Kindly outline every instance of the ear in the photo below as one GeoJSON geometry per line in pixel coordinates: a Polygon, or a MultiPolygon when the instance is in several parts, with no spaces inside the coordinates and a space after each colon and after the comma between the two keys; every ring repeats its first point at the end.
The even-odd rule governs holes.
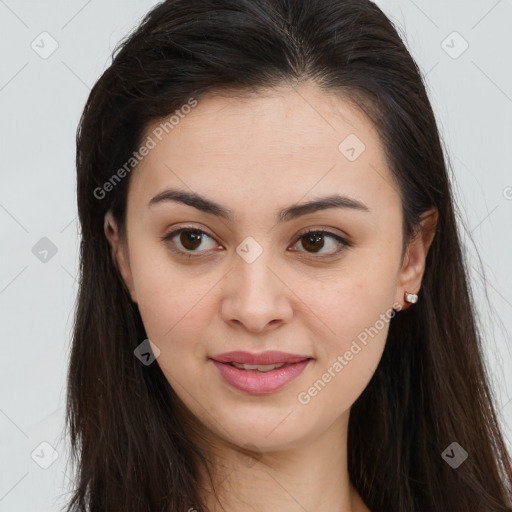
{"type": "Polygon", "coordinates": [[[396,303],[402,304],[402,310],[410,308],[410,304],[404,301],[405,292],[417,294],[420,290],[428,252],[436,232],[438,217],[438,211],[435,207],[424,212],[420,217],[420,224],[417,231],[409,242],[407,246],[401,268],[398,277],[395,299],[396,303]]]}
{"type": "Polygon", "coordinates": [[[121,237],[119,232],[118,225],[110,209],[105,215],[104,222],[104,232],[111,248],[112,261],[119,272],[125,288],[130,295],[133,302],[137,302],[133,285],[133,280],[128,255],[128,249],[125,242],[121,237]]]}

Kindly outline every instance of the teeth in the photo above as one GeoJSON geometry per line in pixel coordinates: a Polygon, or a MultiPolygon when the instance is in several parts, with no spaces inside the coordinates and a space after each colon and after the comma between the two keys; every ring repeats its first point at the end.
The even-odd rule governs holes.
{"type": "Polygon", "coordinates": [[[246,370],[258,371],[263,372],[267,372],[275,369],[284,366],[285,363],[262,365],[243,364],[239,363],[233,362],[231,364],[234,366],[239,369],[246,370]]]}

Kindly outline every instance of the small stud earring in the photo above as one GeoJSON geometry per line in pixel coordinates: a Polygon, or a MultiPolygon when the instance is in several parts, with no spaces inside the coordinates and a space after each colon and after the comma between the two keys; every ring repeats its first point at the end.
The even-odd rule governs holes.
{"type": "Polygon", "coordinates": [[[405,301],[412,304],[416,303],[418,300],[418,296],[419,295],[406,292],[405,293],[405,301]]]}

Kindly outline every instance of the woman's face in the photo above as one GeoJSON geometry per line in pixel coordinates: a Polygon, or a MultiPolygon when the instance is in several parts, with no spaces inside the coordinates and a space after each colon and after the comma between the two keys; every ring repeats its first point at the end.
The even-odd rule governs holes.
{"type": "MultiPolygon", "coordinates": [[[[149,339],[160,351],[156,361],[180,399],[210,432],[231,443],[256,446],[261,452],[289,448],[312,441],[333,426],[347,421],[350,407],[368,384],[381,358],[393,309],[402,307],[404,291],[419,291],[425,249],[412,244],[402,266],[402,216],[400,200],[375,129],[369,119],[343,101],[308,84],[296,89],[284,88],[256,97],[203,96],[167,133],[156,122],[145,131],[154,143],[131,176],[127,204],[127,245],[118,244],[117,260],[133,300],[137,303],[149,339]],[[249,370],[213,361],[219,354],[243,350],[253,357],[267,351],[279,351],[307,358],[305,363],[291,363],[266,373],[271,367],[249,370]],[[171,190],[204,198],[195,200],[196,207],[171,197],[171,190]],[[296,208],[326,198],[332,202],[315,207],[296,208]],[[165,238],[182,227],[188,230],[165,238]]],[[[282,363],[282,357],[271,356],[264,363],[282,363]]],[[[231,357],[238,364],[242,356],[231,357]]]]}

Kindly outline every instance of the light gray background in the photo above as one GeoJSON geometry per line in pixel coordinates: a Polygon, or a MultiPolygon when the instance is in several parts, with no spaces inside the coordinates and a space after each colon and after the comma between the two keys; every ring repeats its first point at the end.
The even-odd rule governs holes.
{"type": "MultiPolygon", "coordinates": [[[[69,487],[66,442],[62,437],[65,385],[76,285],[78,244],[75,191],[75,128],[90,89],[110,61],[109,56],[115,45],[156,2],[148,0],[56,0],[50,1],[0,0],[0,121],[1,159],[0,218],[1,240],[0,289],[0,511],[54,511],[64,504],[69,487]],[[43,263],[31,250],[45,236],[58,250],[43,263]],[[58,454],[54,463],[44,470],[39,464],[51,464],[52,449],[40,443],[48,442],[58,454]],[[59,44],[55,52],[44,59],[39,53],[51,50],[52,38],[59,44]]],[[[492,374],[500,417],[510,445],[512,437],[512,359],[509,336],[512,331],[512,171],[512,143],[511,0],[418,0],[378,1],[379,6],[394,20],[427,79],[428,89],[455,174],[455,192],[461,208],[461,218],[475,243],[464,237],[485,334],[485,353],[492,374]],[[487,297],[482,274],[487,278],[487,297]]]]}

